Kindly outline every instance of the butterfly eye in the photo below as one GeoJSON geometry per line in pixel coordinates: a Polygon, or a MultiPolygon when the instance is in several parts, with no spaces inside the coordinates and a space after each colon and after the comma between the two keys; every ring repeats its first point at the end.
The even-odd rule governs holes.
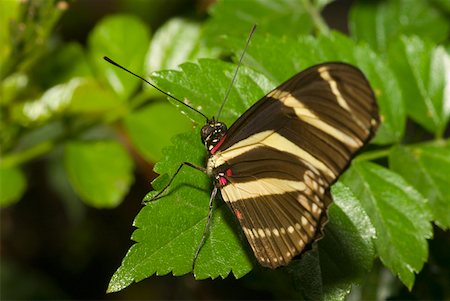
{"type": "Polygon", "coordinates": [[[226,132],[227,130],[227,128],[225,124],[220,122],[219,122],[215,124],[215,132],[222,133],[222,134],[226,132]]]}
{"type": "Polygon", "coordinates": [[[209,137],[214,130],[214,128],[209,124],[207,124],[203,126],[201,130],[201,139],[203,144],[205,144],[205,141],[207,141],[209,137]]]}

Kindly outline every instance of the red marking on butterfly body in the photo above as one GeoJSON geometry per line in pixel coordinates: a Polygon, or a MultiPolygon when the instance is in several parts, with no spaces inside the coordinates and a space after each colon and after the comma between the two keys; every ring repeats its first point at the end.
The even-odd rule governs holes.
{"type": "Polygon", "coordinates": [[[227,183],[227,181],[225,177],[219,177],[219,183],[221,186],[225,186],[227,183]]]}
{"type": "Polygon", "coordinates": [[[218,149],[224,141],[226,137],[226,135],[224,135],[220,140],[213,148],[210,152],[212,154],[214,154],[218,149]]]}

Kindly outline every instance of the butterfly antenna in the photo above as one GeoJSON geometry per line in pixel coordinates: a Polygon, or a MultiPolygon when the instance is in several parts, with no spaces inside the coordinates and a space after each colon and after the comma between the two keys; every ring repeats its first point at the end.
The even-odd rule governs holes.
{"type": "Polygon", "coordinates": [[[242,63],[243,58],[251,39],[254,32],[255,32],[256,28],[256,24],[254,24],[249,35],[246,43],[241,55],[237,66],[233,77],[231,82],[226,93],[223,101],[217,115],[217,120],[219,120],[220,115],[226,101],[228,97],[232,87],[234,83],[238,73],[238,71],[242,63]]]}
{"type": "Polygon", "coordinates": [[[138,75],[122,66],[111,59],[105,56],[104,55],[104,59],[108,62],[117,67],[129,73],[142,80],[156,89],[162,93],[194,111],[201,115],[207,120],[209,120],[209,118],[204,114],[198,110],[189,105],[185,103],[179,99],[162,90],[141,76],[138,75]]]}

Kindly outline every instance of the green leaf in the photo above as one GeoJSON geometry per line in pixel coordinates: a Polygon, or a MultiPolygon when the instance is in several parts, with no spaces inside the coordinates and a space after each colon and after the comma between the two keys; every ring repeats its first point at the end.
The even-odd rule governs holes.
{"type": "MultiPolygon", "coordinates": [[[[187,63],[180,66],[180,71],[171,70],[155,72],[152,77],[158,87],[181,99],[185,99],[187,103],[198,109],[206,115],[211,116],[216,115],[228,89],[236,67],[235,65],[212,59],[200,59],[198,64],[187,63]]],[[[243,66],[240,70],[237,78],[233,86],[229,95],[220,119],[229,125],[233,122],[247,109],[260,98],[272,89],[275,85],[262,75],[243,66]]],[[[185,107],[179,108],[190,118],[203,126],[205,120],[202,116],[185,107]]],[[[176,102],[175,105],[180,106],[176,102]]]]}
{"type": "Polygon", "coordinates": [[[114,94],[110,90],[106,90],[93,80],[78,78],[73,78],[68,82],[54,86],[43,93],[39,98],[19,103],[12,107],[12,117],[14,121],[22,125],[27,126],[38,124],[43,124],[56,119],[63,115],[70,113],[92,113],[90,114],[107,112],[120,106],[123,102],[114,94]]]}
{"type": "Polygon", "coordinates": [[[64,156],[64,160],[65,168],[72,186],[79,196],[89,205],[99,208],[111,208],[115,207],[120,203],[127,192],[133,180],[133,164],[124,148],[116,142],[112,141],[105,141],[83,142],[70,142],[65,145],[64,156]]]}
{"type": "Polygon", "coordinates": [[[243,42],[254,24],[258,24],[258,31],[265,34],[268,33],[281,36],[295,36],[311,32],[313,25],[312,18],[308,13],[301,1],[295,0],[283,0],[279,1],[265,0],[248,0],[244,1],[235,0],[217,1],[215,5],[211,6],[210,14],[213,15],[207,23],[205,35],[213,40],[223,35],[243,37],[243,42]]]}
{"type": "Polygon", "coordinates": [[[32,68],[31,73],[32,81],[37,84],[46,89],[57,84],[60,84],[69,81],[74,77],[93,78],[91,67],[89,65],[88,59],[85,51],[81,45],[75,42],[71,42],[60,46],[49,52],[38,62],[39,68],[32,68]]]}
{"type": "Polygon", "coordinates": [[[141,21],[133,16],[119,15],[103,18],[89,35],[90,58],[101,80],[107,82],[112,89],[123,99],[127,99],[137,88],[141,84],[141,80],[136,78],[103,60],[103,56],[107,56],[136,73],[140,75],[143,71],[145,56],[149,46],[149,34],[146,25],[141,21]]]}
{"type": "MultiPolygon", "coordinates": [[[[3,66],[6,61],[10,57],[12,50],[12,46],[13,46],[11,41],[13,38],[11,34],[10,25],[13,21],[18,21],[21,3],[18,1],[0,1],[0,9],[1,13],[0,24],[0,45],[3,45],[0,48],[0,66],[3,66]]],[[[4,75],[2,70],[1,72],[2,80],[4,75]]]]}
{"type": "Polygon", "coordinates": [[[436,6],[438,8],[443,11],[447,13],[450,13],[450,2],[447,0],[432,0],[432,1],[436,6]]]}
{"type": "Polygon", "coordinates": [[[0,105],[8,105],[12,103],[14,99],[15,99],[23,93],[25,92],[27,87],[29,83],[29,77],[22,73],[15,73],[3,79],[0,85],[0,92],[2,97],[0,99],[0,105]]]}
{"type": "Polygon", "coordinates": [[[362,283],[367,273],[371,269],[375,255],[375,247],[373,242],[376,237],[376,231],[360,202],[351,191],[350,188],[339,182],[332,187],[332,194],[335,205],[332,205],[329,210],[329,222],[325,228],[325,236],[319,243],[320,264],[322,273],[323,289],[326,300],[344,300],[345,296],[350,293],[352,286],[362,283]]]}
{"type": "Polygon", "coordinates": [[[25,126],[36,124],[42,124],[54,119],[66,112],[69,105],[75,92],[84,82],[84,80],[80,78],[74,78],[66,83],[57,85],[47,90],[38,98],[13,105],[11,113],[11,117],[15,122],[25,126]]]}
{"type": "MultiPolygon", "coordinates": [[[[136,218],[134,224],[138,229],[134,232],[132,238],[136,243],[131,248],[124,259],[121,266],[113,276],[109,285],[108,292],[121,290],[133,282],[137,282],[154,274],[163,275],[170,273],[177,276],[191,272],[194,254],[200,242],[207,219],[209,198],[211,187],[211,180],[199,171],[193,170],[185,166],[174,180],[165,196],[149,203],[142,209],[136,218]]],[[[242,233],[237,230],[237,223],[229,208],[220,200],[216,198],[209,234],[196,262],[195,269],[195,277],[199,279],[220,277],[224,278],[232,271],[236,278],[241,277],[250,271],[252,264],[252,259],[248,255],[248,249],[240,237],[242,233]]],[[[203,164],[205,157],[205,152],[199,140],[199,135],[197,131],[177,136],[175,145],[166,149],[164,160],[156,164],[155,171],[161,174],[173,174],[181,162],[188,161],[199,165],[203,164]]],[[[153,183],[156,189],[161,189],[164,184],[161,180],[153,183]]],[[[167,175],[163,179],[168,180],[167,175]]]]}
{"type": "Polygon", "coordinates": [[[343,176],[342,182],[348,186],[353,193],[360,201],[376,230],[377,236],[375,243],[377,251],[384,265],[393,271],[410,290],[414,282],[414,274],[420,271],[428,256],[427,239],[432,237],[431,216],[427,201],[399,175],[380,166],[369,162],[354,162],[351,167],[343,176]]]}
{"type": "Polygon", "coordinates": [[[422,144],[413,146],[398,146],[393,149],[389,156],[389,162],[390,168],[401,175],[423,195],[430,201],[430,207],[433,214],[433,218],[437,225],[443,229],[450,229],[450,193],[448,189],[450,170],[450,144],[448,140],[446,141],[440,141],[433,143],[422,144]]]}
{"type": "Polygon", "coordinates": [[[392,67],[396,73],[398,78],[401,78],[400,85],[405,98],[408,102],[406,107],[409,115],[417,122],[429,131],[441,138],[450,119],[450,54],[441,46],[437,46],[433,43],[424,41],[416,36],[411,37],[401,36],[396,43],[392,44],[389,49],[389,58],[392,67]]]}
{"type": "Polygon", "coordinates": [[[164,102],[155,102],[138,111],[131,113],[124,118],[124,123],[132,141],[142,155],[150,162],[155,162],[162,159],[162,148],[169,145],[171,137],[175,135],[188,130],[192,125],[176,108],[166,101],[164,102]]]}
{"type": "MultiPolygon", "coordinates": [[[[163,275],[171,272],[175,275],[182,275],[191,271],[194,254],[198,246],[206,223],[211,183],[207,176],[198,171],[182,170],[171,185],[167,195],[156,201],[149,203],[138,215],[135,222],[137,229],[131,238],[137,242],[130,250],[119,268],[111,280],[108,291],[116,291],[154,274],[163,275]]],[[[181,71],[162,71],[154,73],[153,79],[159,87],[182,99],[187,98],[190,104],[201,109],[206,115],[211,115],[217,111],[234,74],[235,66],[218,60],[201,59],[198,64],[187,63],[180,66],[181,71]]],[[[195,274],[196,279],[225,277],[232,271],[236,277],[240,277],[251,271],[253,256],[248,257],[248,246],[238,237],[243,234],[236,228],[233,213],[220,201],[216,199],[210,233],[196,261],[195,274]]],[[[175,146],[167,148],[164,160],[155,165],[155,171],[162,175],[153,182],[155,190],[162,189],[168,178],[167,174],[172,175],[183,161],[191,162],[200,166],[204,165],[206,153],[197,131],[177,137],[175,146]]],[[[222,120],[231,123],[255,101],[269,91],[271,86],[263,76],[246,68],[241,68],[239,77],[230,94],[222,120]]],[[[183,108],[187,116],[203,124],[205,119],[190,110],[183,108]]]]}
{"type": "Polygon", "coordinates": [[[11,167],[5,167],[1,166],[0,169],[0,207],[5,207],[10,205],[16,202],[20,199],[26,188],[26,179],[23,173],[19,168],[11,167]]]}
{"type": "Polygon", "coordinates": [[[355,197],[348,187],[339,182],[332,187],[334,203],[329,207],[329,221],[324,230],[324,238],[318,242],[318,249],[314,248],[303,255],[300,260],[295,260],[286,268],[298,285],[297,289],[306,300],[344,300],[354,286],[362,283],[367,273],[371,269],[375,254],[375,247],[373,241],[376,237],[376,232],[361,204],[355,197]]]}
{"type": "Polygon", "coordinates": [[[160,70],[169,69],[176,69],[181,63],[192,62],[196,59],[202,57],[206,57],[210,58],[218,56],[218,49],[214,48],[206,47],[202,41],[202,27],[200,23],[186,19],[176,18],[172,18],[156,31],[151,42],[150,47],[146,61],[146,69],[147,73],[160,70]]]}
{"type": "MultiPolygon", "coordinates": [[[[315,38],[308,36],[303,36],[296,39],[266,35],[262,37],[255,34],[244,59],[245,63],[263,74],[277,85],[310,66],[329,61],[341,61],[349,63],[361,68],[368,79],[376,95],[381,117],[383,121],[374,140],[377,144],[387,144],[401,140],[405,129],[406,117],[403,98],[397,78],[384,59],[380,57],[365,44],[359,45],[347,37],[336,32],[332,32],[328,35],[315,38]],[[283,53],[283,57],[280,59],[279,53],[283,53]],[[384,80],[389,77],[389,81],[384,80]]],[[[242,40],[234,38],[229,38],[226,44],[238,54],[243,46],[242,40]]]]}
{"type": "Polygon", "coordinates": [[[397,40],[399,36],[403,34],[408,35],[414,34],[431,40],[435,42],[442,42],[448,37],[450,30],[450,24],[446,16],[427,1],[395,0],[388,1],[360,1],[351,6],[349,25],[352,35],[358,40],[363,40],[367,42],[375,49],[382,51],[386,51],[391,43],[397,40]]]}
{"type": "Polygon", "coordinates": [[[90,113],[88,114],[110,113],[114,109],[118,109],[124,102],[116,96],[112,91],[101,86],[95,80],[85,80],[77,87],[71,96],[67,110],[68,112],[76,114],[83,114],[90,113]]]}

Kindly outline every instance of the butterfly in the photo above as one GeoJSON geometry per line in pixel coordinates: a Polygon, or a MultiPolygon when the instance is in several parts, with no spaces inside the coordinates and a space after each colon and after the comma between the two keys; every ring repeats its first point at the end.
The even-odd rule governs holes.
{"type": "Polygon", "coordinates": [[[200,130],[201,139],[208,153],[206,168],[184,161],[167,184],[155,197],[159,197],[170,185],[183,166],[189,166],[204,172],[213,179],[214,185],[210,199],[210,208],[204,234],[194,257],[193,266],[206,237],[212,213],[212,204],[218,192],[236,217],[259,263],[263,266],[274,268],[285,265],[323,235],[322,230],[327,221],[327,210],[332,201],[330,187],[346,169],[355,155],[374,135],[380,122],[375,95],[367,79],[359,69],[346,63],[332,62],[315,65],[295,75],[260,99],[236,120],[230,128],[214,118],[210,118],[109,59],[104,59],[142,79],[170,97],[204,116],[207,122],[200,130]]]}

